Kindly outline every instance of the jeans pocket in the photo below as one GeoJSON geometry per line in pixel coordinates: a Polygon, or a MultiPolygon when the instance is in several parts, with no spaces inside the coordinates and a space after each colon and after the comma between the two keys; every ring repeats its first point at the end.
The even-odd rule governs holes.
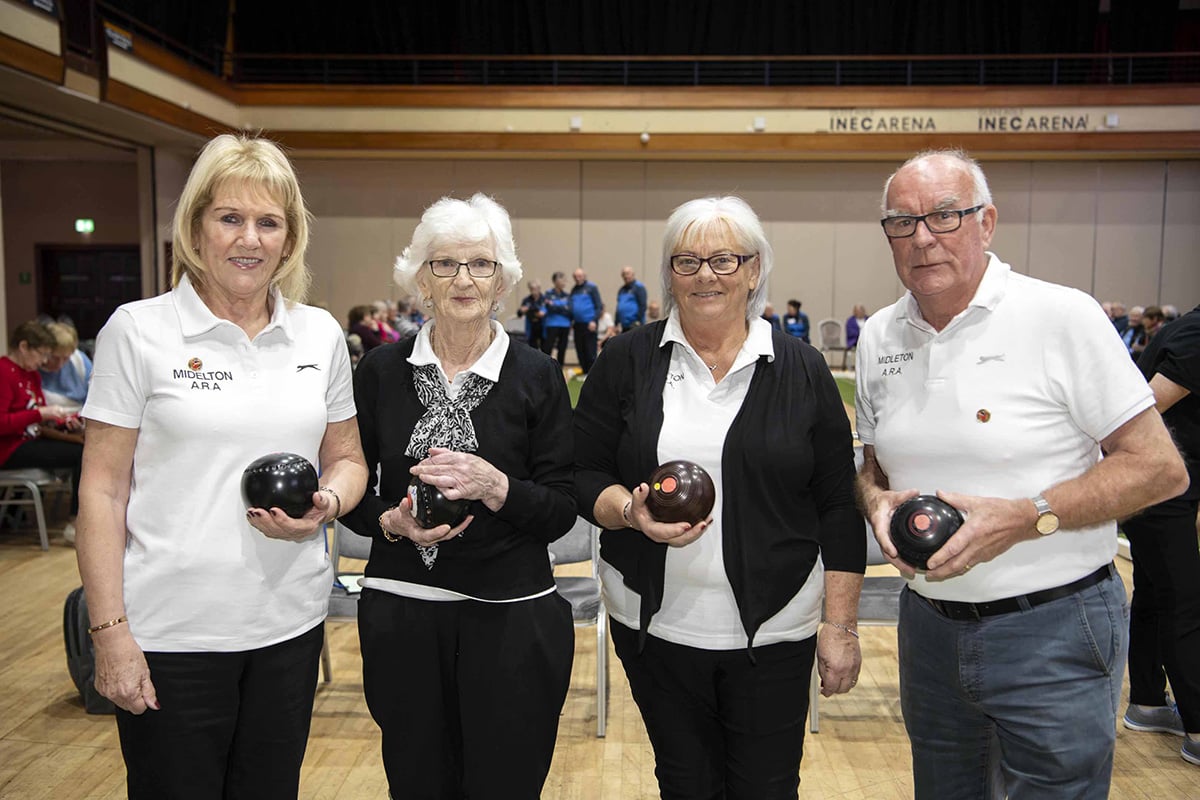
{"type": "Polygon", "coordinates": [[[1077,613],[1080,632],[1089,647],[1096,668],[1107,676],[1112,676],[1114,671],[1123,667],[1122,652],[1122,638],[1126,614],[1123,609],[1115,606],[1107,591],[1100,587],[1091,587],[1071,596],[1077,613]]]}

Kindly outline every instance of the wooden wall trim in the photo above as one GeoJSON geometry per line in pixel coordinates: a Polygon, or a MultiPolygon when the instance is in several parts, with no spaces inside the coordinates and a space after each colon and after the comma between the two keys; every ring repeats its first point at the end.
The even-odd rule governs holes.
{"type": "Polygon", "coordinates": [[[121,51],[126,55],[142,61],[162,71],[212,93],[230,102],[241,103],[239,91],[226,81],[186,61],[175,54],[141,38],[135,38],[133,51],[121,51]]]}
{"type": "Polygon", "coordinates": [[[60,85],[64,82],[65,72],[65,63],[63,58],[31,45],[19,39],[0,33],[0,64],[44,79],[60,85]]]}
{"type": "Polygon", "coordinates": [[[208,137],[236,130],[211,118],[186,109],[119,81],[110,78],[105,84],[104,100],[114,105],[149,117],[177,128],[208,137]]]}
{"type": "Polygon", "coordinates": [[[546,159],[577,159],[584,158],[644,160],[710,158],[733,160],[893,160],[926,148],[960,146],[978,156],[988,158],[1140,158],[1157,157],[1200,158],[1200,132],[1131,133],[957,134],[655,134],[644,144],[634,134],[584,134],[268,131],[268,135],[295,151],[321,151],[335,155],[390,154],[403,157],[524,157],[546,159]]]}
{"type": "Polygon", "coordinates": [[[370,86],[338,87],[300,85],[296,86],[239,86],[237,102],[250,106],[319,106],[465,108],[646,108],[666,109],[751,108],[761,109],[846,108],[998,108],[1048,106],[1141,105],[1200,105],[1200,85],[1154,86],[989,87],[981,86],[917,87],[673,87],[422,87],[370,86]]]}

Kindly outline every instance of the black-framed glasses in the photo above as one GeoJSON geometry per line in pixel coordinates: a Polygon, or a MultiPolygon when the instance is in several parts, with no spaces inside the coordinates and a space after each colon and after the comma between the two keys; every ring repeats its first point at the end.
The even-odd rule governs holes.
{"type": "Polygon", "coordinates": [[[966,209],[945,209],[918,216],[901,215],[886,217],[880,221],[886,236],[893,239],[910,237],[914,235],[920,222],[924,222],[931,233],[936,234],[952,233],[961,227],[963,217],[977,212],[984,208],[985,204],[980,204],[966,209]]]}
{"type": "Polygon", "coordinates": [[[485,278],[493,276],[498,265],[498,261],[483,259],[473,259],[467,262],[461,262],[451,259],[432,259],[427,262],[434,276],[445,278],[455,278],[462,267],[466,267],[469,275],[474,278],[485,278]]]}
{"type": "Polygon", "coordinates": [[[691,254],[679,254],[670,257],[670,264],[672,271],[681,276],[689,276],[697,273],[706,262],[713,273],[720,275],[729,275],[735,273],[745,261],[757,257],[757,253],[744,255],[729,253],[718,253],[704,259],[691,254]]]}

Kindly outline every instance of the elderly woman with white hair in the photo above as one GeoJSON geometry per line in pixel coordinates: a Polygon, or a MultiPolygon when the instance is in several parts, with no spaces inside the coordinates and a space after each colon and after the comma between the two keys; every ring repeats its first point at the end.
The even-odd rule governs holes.
{"type": "Polygon", "coordinates": [[[433,318],[411,339],[371,350],[357,366],[354,389],[363,448],[372,479],[362,504],[344,520],[355,532],[375,538],[362,583],[358,617],[367,705],[381,730],[384,763],[393,797],[538,797],[549,769],[573,660],[573,623],[569,604],[557,594],[546,547],[572,527],[576,517],[572,470],[571,410],[562,374],[554,360],[532,348],[515,346],[492,315],[522,276],[506,210],[478,193],[468,201],[443,198],[425,211],[409,246],[395,264],[395,280],[405,292],[417,294],[433,318]],[[439,489],[448,500],[469,500],[468,515],[460,524],[423,528],[416,521],[408,491],[413,476],[439,489]]]}
{"type": "Polygon", "coordinates": [[[603,528],[601,569],[614,642],[653,745],[661,797],[796,798],[814,652],[825,696],[848,691],[856,681],[861,659],[856,630],[857,604],[865,561],[865,527],[855,507],[852,438],[838,389],[819,351],[761,320],[774,255],[751,207],[736,196],[692,200],[676,209],[666,224],[661,272],[669,317],[611,340],[590,372],[575,412],[576,480],[580,511],[603,528]],[[680,458],[706,468],[717,489],[710,518],[694,523],[657,521],[647,506],[647,479],[657,464],[680,458]]]}

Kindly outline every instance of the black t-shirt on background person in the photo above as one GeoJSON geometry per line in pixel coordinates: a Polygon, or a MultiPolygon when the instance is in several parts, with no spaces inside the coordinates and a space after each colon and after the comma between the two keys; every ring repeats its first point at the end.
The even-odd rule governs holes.
{"type": "Polygon", "coordinates": [[[1153,337],[1137,361],[1137,365],[1148,381],[1157,373],[1188,390],[1189,394],[1177,402],[1163,414],[1163,419],[1182,453],[1188,468],[1191,484],[1182,496],[1191,499],[1200,498],[1200,305],[1193,310],[1162,327],[1153,337]]]}

